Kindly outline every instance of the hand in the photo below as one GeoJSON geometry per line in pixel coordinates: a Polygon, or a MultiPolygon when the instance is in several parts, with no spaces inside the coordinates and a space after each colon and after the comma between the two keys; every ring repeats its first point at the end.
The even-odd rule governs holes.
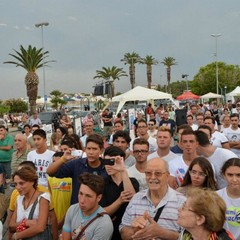
{"type": "Polygon", "coordinates": [[[115,162],[113,166],[111,167],[114,169],[120,172],[122,172],[126,170],[126,167],[125,166],[123,157],[117,156],[115,157],[114,158],[115,162]]]}
{"type": "Polygon", "coordinates": [[[134,195],[131,191],[125,190],[126,191],[122,191],[120,195],[120,199],[122,203],[129,202],[133,196],[134,195]]]}
{"type": "Polygon", "coordinates": [[[72,151],[73,150],[69,148],[68,150],[64,152],[63,156],[62,156],[66,162],[72,159],[73,159],[73,157],[71,153],[72,151]]]}
{"type": "Polygon", "coordinates": [[[138,240],[142,239],[147,240],[153,240],[161,235],[159,231],[161,228],[164,232],[164,229],[159,226],[148,214],[146,211],[144,214],[144,218],[148,223],[145,227],[141,229],[136,232],[135,233],[132,237],[133,240],[138,240]]]}
{"type": "Polygon", "coordinates": [[[148,215],[147,211],[145,211],[143,216],[136,217],[133,221],[131,225],[132,227],[142,229],[144,228],[149,224],[148,219],[148,215]]]}

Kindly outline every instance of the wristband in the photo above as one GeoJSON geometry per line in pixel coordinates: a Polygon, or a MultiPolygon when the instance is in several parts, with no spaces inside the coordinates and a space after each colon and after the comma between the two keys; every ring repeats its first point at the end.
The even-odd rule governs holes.
{"type": "Polygon", "coordinates": [[[65,163],[66,161],[63,156],[60,158],[60,159],[62,163],[65,163]]]}

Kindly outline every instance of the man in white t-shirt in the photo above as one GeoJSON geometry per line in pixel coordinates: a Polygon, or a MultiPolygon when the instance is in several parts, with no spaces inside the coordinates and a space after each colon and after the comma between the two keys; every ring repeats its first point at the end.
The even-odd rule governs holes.
{"type": "Polygon", "coordinates": [[[149,144],[147,140],[140,138],[138,138],[134,140],[133,145],[133,154],[136,160],[136,162],[134,165],[127,169],[129,177],[133,177],[136,178],[139,183],[139,191],[146,189],[147,189],[148,185],[147,187],[145,172],[147,164],[147,157],[149,153],[149,144]]]}
{"type": "Polygon", "coordinates": [[[39,125],[41,127],[42,126],[42,122],[41,121],[39,117],[38,119],[38,113],[36,112],[34,112],[33,117],[29,119],[29,120],[28,124],[32,127],[34,125],[39,125]]]}
{"type": "Polygon", "coordinates": [[[237,158],[237,155],[235,154],[231,151],[227,149],[222,148],[218,148],[214,146],[211,145],[209,141],[208,134],[212,135],[211,134],[211,130],[210,128],[208,129],[203,126],[203,128],[200,127],[198,131],[196,131],[196,133],[199,145],[198,144],[197,150],[198,154],[203,156],[209,160],[209,161],[212,165],[213,166],[218,188],[219,189],[226,187],[227,184],[222,175],[221,170],[222,167],[225,162],[231,158],[237,158]],[[206,132],[209,131],[208,133],[206,132]]]}
{"type": "Polygon", "coordinates": [[[198,143],[196,133],[191,129],[185,129],[182,134],[181,137],[181,141],[180,143],[183,150],[183,155],[178,157],[174,159],[169,162],[169,168],[170,172],[169,183],[170,186],[175,189],[179,187],[182,183],[189,166],[193,160],[197,157],[198,157],[197,151],[198,143]]]}
{"type": "Polygon", "coordinates": [[[85,150],[86,145],[86,141],[87,137],[93,134],[94,134],[94,125],[93,121],[89,120],[85,122],[84,125],[85,133],[80,139],[85,150]]]}
{"type": "Polygon", "coordinates": [[[223,130],[223,134],[225,134],[229,141],[230,146],[230,150],[234,152],[239,158],[240,156],[240,128],[238,126],[239,118],[238,114],[235,113],[230,116],[231,124],[231,126],[230,127],[223,130]]]}
{"type": "Polygon", "coordinates": [[[27,158],[28,161],[32,161],[35,165],[37,174],[38,174],[38,184],[48,188],[47,174],[46,171],[48,167],[52,162],[52,157],[55,152],[47,149],[47,144],[46,133],[43,129],[38,129],[33,132],[33,139],[36,149],[28,153],[27,158]]]}
{"type": "Polygon", "coordinates": [[[206,125],[210,127],[212,132],[210,142],[213,146],[223,148],[230,149],[230,147],[228,139],[224,134],[216,130],[215,129],[215,121],[214,117],[208,117],[210,116],[206,117],[205,117],[204,121],[204,125],[206,125]]]}
{"type": "Polygon", "coordinates": [[[154,152],[148,156],[148,160],[152,159],[153,158],[161,158],[168,162],[178,157],[176,156],[179,156],[170,151],[171,141],[171,130],[168,128],[164,126],[161,126],[158,131],[157,136],[157,144],[158,146],[157,151],[154,152]]]}
{"type": "MultiPolygon", "coordinates": [[[[137,138],[143,138],[149,142],[149,152],[152,153],[157,150],[157,144],[156,139],[148,135],[147,130],[148,132],[148,129],[147,124],[145,120],[142,119],[138,121],[137,129],[137,133],[138,137],[137,138]]],[[[132,154],[133,148],[133,142],[136,138],[134,139],[130,142],[130,150],[132,154]]]]}

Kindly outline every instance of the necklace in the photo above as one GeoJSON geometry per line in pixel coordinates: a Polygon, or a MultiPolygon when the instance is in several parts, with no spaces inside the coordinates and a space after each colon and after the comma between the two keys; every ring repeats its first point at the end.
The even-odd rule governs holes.
{"type": "MultiPolygon", "coordinates": [[[[35,196],[36,188],[35,190],[31,196],[29,201],[28,202],[26,207],[23,208],[26,209],[29,207],[30,203],[33,198],[34,194],[35,196]]],[[[25,200],[26,202],[26,199],[25,200]]]]}

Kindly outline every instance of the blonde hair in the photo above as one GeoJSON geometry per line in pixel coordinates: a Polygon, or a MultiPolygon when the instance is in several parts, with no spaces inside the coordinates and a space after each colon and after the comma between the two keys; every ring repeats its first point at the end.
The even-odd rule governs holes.
{"type": "Polygon", "coordinates": [[[225,219],[226,206],[224,200],[215,192],[211,190],[195,188],[196,189],[191,189],[186,196],[191,198],[191,207],[196,214],[200,216],[202,216],[201,215],[205,217],[204,227],[208,230],[212,232],[216,232],[222,230],[225,219]]]}

